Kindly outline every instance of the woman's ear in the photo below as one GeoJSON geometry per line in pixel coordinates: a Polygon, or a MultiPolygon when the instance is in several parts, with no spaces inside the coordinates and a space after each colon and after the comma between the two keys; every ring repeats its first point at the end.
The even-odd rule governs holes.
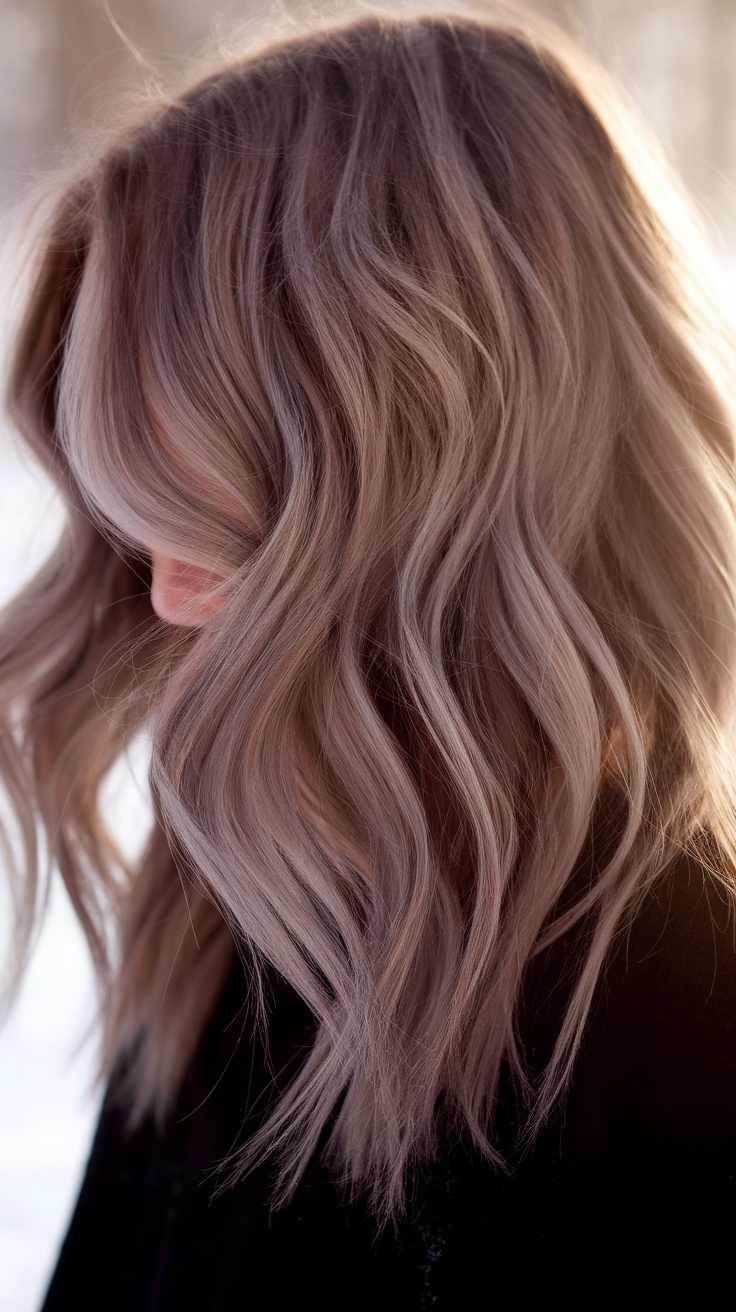
{"type": "Polygon", "coordinates": [[[201,567],[185,563],[154,548],[151,552],[152,581],[151,588],[151,602],[154,610],[161,619],[176,625],[199,626],[218,611],[225,601],[224,596],[212,596],[213,587],[222,581],[223,576],[201,567]]]}

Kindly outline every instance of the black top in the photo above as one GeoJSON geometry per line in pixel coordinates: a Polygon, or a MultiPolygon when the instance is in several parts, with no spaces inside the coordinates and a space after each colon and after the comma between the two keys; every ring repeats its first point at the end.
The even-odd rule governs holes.
{"type": "MultiPolygon", "coordinates": [[[[243,1113],[263,1107],[293,1073],[313,1030],[311,1016],[293,991],[280,980],[269,1035],[269,1060],[242,1020],[244,978],[234,975],[185,1081],[177,1107],[163,1136],[149,1122],[127,1137],[111,1081],[79,1198],[42,1312],[195,1312],[256,1312],[299,1309],[491,1309],[500,1293],[523,1306],[532,1296],[565,1298],[566,1306],[604,1306],[615,1293],[637,1306],[637,1296],[714,1297],[718,1306],[732,1306],[731,1270],[736,1220],[736,947],[724,895],[700,866],[683,860],[650,894],[632,929],[611,954],[599,987],[568,1097],[529,1155],[509,1177],[493,1170],[466,1149],[455,1148],[414,1181],[407,1219],[376,1241],[363,1205],[348,1207],[317,1157],[313,1158],[290,1206],[269,1215],[270,1168],[266,1165],[216,1197],[214,1168],[243,1137],[243,1113]]],[[[537,980],[535,1008],[544,1045],[544,989],[537,980]]]]}

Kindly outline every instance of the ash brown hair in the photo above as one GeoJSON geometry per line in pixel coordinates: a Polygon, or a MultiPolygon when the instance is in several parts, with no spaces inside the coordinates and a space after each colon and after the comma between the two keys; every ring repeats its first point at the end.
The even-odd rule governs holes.
{"type": "Polygon", "coordinates": [[[494,1160],[493,1109],[505,1065],[526,1099],[531,1137],[565,1087],[606,953],[645,890],[683,850],[707,859],[730,889],[735,865],[733,725],[736,658],[733,340],[699,282],[691,229],[684,239],[656,188],[687,218],[687,205],[598,70],[544,26],[422,10],[397,17],[360,13],[256,49],[140,115],[62,183],[14,357],[10,396],[13,418],[66,497],[67,525],[54,556],[4,613],[0,636],[3,776],[26,847],[17,872],[20,944],[29,938],[44,868],[39,833],[67,886],[99,970],[106,1070],[123,1050],[132,1052],[131,1113],[165,1112],[220,993],[238,945],[259,999],[261,962],[270,962],[311,1006],[318,1026],[314,1047],[242,1163],[278,1148],[286,1197],[337,1107],[329,1148],[348,1182],[369,1188],[381,1216],[401,1208],[407,1166],[436,1152],[438,1106],[494,1160]],[[150,729],[155,826],[137,868],[127,869],[99,815],[100,781],[141,726],[150,729]],[[561,936],[584,924],[575,977],[550,1063],[531,1074],[518,1019],[530,965],[561,936]],[[224,606],[198,630],[175,631],[155,619],[148,594],[147,544],[226,576],[224,606]]]}

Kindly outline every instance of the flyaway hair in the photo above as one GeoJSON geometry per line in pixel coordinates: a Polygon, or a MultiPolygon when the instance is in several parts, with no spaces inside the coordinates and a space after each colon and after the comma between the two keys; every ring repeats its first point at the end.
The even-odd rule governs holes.
{"type": "Polygon", "coordinates": [[[396,16],[360,11],[251,50],[182,92],[156,100],[65,177],[49,221],[11,369],[10,413],[66,500],[66,527],[53,556],[1,616],[2,774],[23,851],[14,871],[21,955],[43,896],[45,861],[59,867],[100,975],[105,1069],[128,1054],[131,1115],[165,1114],[239,952],[262,1017],[269,1013],[262,964],[281,972],[315,1014],[315,1043],[266,1124],[237,1159],[238,1169],[275,1151],[283,1199],[323,1141],[339,1175],[386,1217],[401,1210],[408,1168],[436,1153],[439,1120],[502,1164],[493,1117],[505,1071],[527,1108],[519,1142],[528,1144],[564,1091],[605,958],[653,881],[683,852],[708,866],[731,891],[736,867],[734,724],[736,681],[736,519],[732,339],[672,215],[688,213],[664,162],[641,144],[639,124],[584,55],[533,21],[420,11],[396,16]],[[135,869],[119,856],[98,809],[101,782],[129,740],[150,731],[155,827],[135,869]],[[147,545],[224,576],[224,606],[199,629],[171,629],[151,611],[147,545]],[[524,1009],[530,972],[566,937],[575,945],[555,1046],[539,1069],[524,1048],[524,1009]]]}

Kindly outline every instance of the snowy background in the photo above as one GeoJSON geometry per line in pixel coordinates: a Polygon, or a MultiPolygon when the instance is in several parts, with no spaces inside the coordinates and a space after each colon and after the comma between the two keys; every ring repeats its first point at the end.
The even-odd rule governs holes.
{"type": "MultiPolygon", "coordinates": [[[[97,1100],[90,1088],[92,1047],[88,1043],[73,1060],[71,1052],[91,1020],[92,989],[88,963],[74,919],[58,887],[52,900],[49,917],[17,1005],[0,1036],[0,1309],[4,1312],[32,1312],[38,1306],[71,1205],[93,1125],[97,1100]]],[[[0,435],[0,603],[5,601],[53,545],[61,514],[50,487],[20,459],[7,431],[0,435]]],[[[7,939],[8,916],[7,891],[3,888],[3,941],[7,939]]]]}
{"type": "MultiPolygon", "coordinates": [[[[89,1030],[94,1013],[94,991],[86,946],[59,879],[53,883],[48,915],[18,1002],[0,1036],[0,1312],[37,1312],[76,1194],[98,1111],[99,1093],[94,1087],[95,1044],[89,1030]]],[[[52,488],[6,430],[0,436],[0,606],[53,548],[61,520],[61,511],[52,488]]],[[[105,802],[125,850],[134,852],[150,818],[145,791],[145,743],[110,777],[105,802]]],[[[3,948],[9,924],[7,891],[1,888],[3,948]]]]}

